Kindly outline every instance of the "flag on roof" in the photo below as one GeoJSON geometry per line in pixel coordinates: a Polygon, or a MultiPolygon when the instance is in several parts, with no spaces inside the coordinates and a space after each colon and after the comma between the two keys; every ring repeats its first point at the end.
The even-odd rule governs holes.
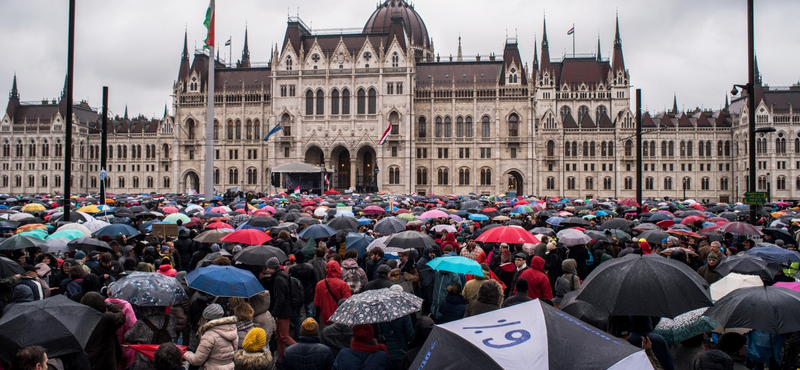
{"type": "Polygon", "coordinates": [[[215,38],[215,0],[210,0],[209,6],[207,10],[205,19],[203,23],[208,30],[207,37],[204,43],[204,49],[206,49],[214,46],[215,38]]]}
{"type": "Polygon", "coordinates": [[[567,35],[572,35],[574,32],[574,27],[572,27],[569,31],[568,29],[567,35]]]}

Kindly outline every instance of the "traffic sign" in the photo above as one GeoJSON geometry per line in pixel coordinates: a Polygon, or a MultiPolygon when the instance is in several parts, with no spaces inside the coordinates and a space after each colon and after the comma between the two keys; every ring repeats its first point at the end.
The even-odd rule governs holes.
{"type": "Polygon", "coordinates": [[[747,205],[764,205],[767,201],[767,192],[746,192],[744,195],[744,199],[743,203],[747,205]]]}

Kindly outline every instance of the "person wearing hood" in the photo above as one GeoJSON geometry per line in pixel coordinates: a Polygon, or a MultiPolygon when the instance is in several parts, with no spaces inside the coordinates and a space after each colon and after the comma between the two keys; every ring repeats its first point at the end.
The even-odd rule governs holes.
{"type": "Polygon", "coordinates": [[[247,299],[254,311],[253,316],[253,323],[254,327],[260,328],[265,331],[267,338],[267,343],[269,343],[275,331],[275,321],[269,310],[270,302],[270,294],[268,290],[265,290],[247,299]]]}
{"type": "Polygon", "coordinates": [[[535,255],[531,261],[531,267],[523,272],[520,276],[520,278],[524,278],[528,283],[528,296],[532,299],[542,298],[543,299],[552,300],[553,296],[550,283],[548,277],[544,272],[544,259],[535,255]]]}
{"type": "MultiPolygon", "coordinates": [[[[197,268],[199,263],[209,254],[212,253],[212,247],[208,244],[202,244],[199,249],[192,254],[187,271],[191,271],[197,268]]],[[[216,248],[219,248],[218,244],[216,248]]]]}
{"type": "Polygon", "coordinates": [[[30,287],[26,285],[22,284],[17,284],[13,289],[11,298],[11,302],[3,308],[3,314],[7,313],[11,308],[17,304],[23,303],[34,302],[34,295],[30,287]]]}
{"type": "Polygon", "coordinates": [[[103,283],[100,277],[94,274],[88,274],[83,277],[83,280],[81,286],[81,291],[77,294],[70,297],[73,301],[80,302],[84,295],[90,292],[100,292],[101,288],[103,287],[103,283]]]}
{"type": "Polygon", "coordinates": [[[526,302],[531,300],[527,293],[528,289],[528,282],[524,278],[520,278],[516,280],[514,291],[516,293],[507,298],[504,302],[503,307],[509,307],[518,304],[526,302]]]}
{"type": "Polygon", "coordinates": [[[433,291],[435,272],[428,264],[431,261],[436,257],[436,251],[433,247],[428,246],[424,247],[422,256],[417,262],[417,268],[420,278],[419,295],[423,300],[422,313],[429,313],[433,297],[433,291]]]}
{"type": "Polygon", "coordinates": [[[71,259],[65,259],[61,264],[60,268],[53,269],[50,274],[51,294],[52,295],[64,294],[65,292],[66,285],[62,286],[64,282],[70,282],[70,268],[74,265],[75,261],[71,259]]]}
{"type": "MultiPolygon", "coordinates": [[[[464,313],[466,310],[467,302],[462,293],[461,285],[456,283],[457,284],[452,284],[447,287],[447,294],[444,300],[441,301],[438,309],[441,316],[437,321],[440,324],[458,320],[464,317],[464,313]]],[[[470,282],[482,283],[487,280],[479,280],[471,280],[470,282]]]]}
{"type": "Polygon", "coordinates": [[[555,286],[553,303],[558,306],[565,295],[570,292],[580,289],[581,283],[577,274],[576,263],[574,259],[569,258],[562,262],[562,267],[563,275],[556,280],[555,286]]]}
{"type": "Polygon", "coordinates": [[[276,320],[277,350],[277,360],[280,360],[286,347],[293,345],[295,342],[289,334],[290,324],[291,319],[294,317],[295,311],[291,304],[291,278],[283,271],[277,258],[272,256],[266,263],[265,274],[269,276],[267,285],[271,286],[270,293],[272,300],[271,314],[276,320]]]}
{"type": "Polygon", "coordinates": [[[203,319],[209,320],[198,329],[198,334],[200,341],[195,352],[187,351],[184,355],[184,359],[194,366],[201,366],[205,370],[234,370],[233,358],[237,347],[238,338],[236,326],[237,318],[234,316],[223,317],[224,313],[222,307],[218,304],[214,303],[207,306],[203,312],[203,319]]]}
{"type": "Polygon", "coordinates": [[[643,255],[648,255],[653,253],[653,249],[651,245],[643,238],[642,237],[639,241],[639,249],[641,249],[643,255]]]}
{"type": "Polygon", "coordinates": [[[156,272],[162,275],[164,275],[170,277],[175,277],[177,274],[177,270],[173,268],[170,264],[168,257],[164,257],[161,261],[161,263],[158,268],[156,272]]]}
{"type": "Polygon", "coordinates": [[[407,293],[414,294],[414,285],[413,281],[408,279],[401,271],[399,268],[394,268],[388,273],[389,280],[391,280],[393,284],[392,286],[400,286],[403,291],[407,293]]]}
{"type": "Polygon", "coordinates": [[[722,278],[722,275],[715,269],[718,265],[718,255],[712,252],[708,256],[707,260],[707,264],[700,267],[696,272],[705,279],[708,283],[710,285],[722,278]]]}
{"type": "Polygon", "coordinates": [[[353,294],[357,294],[363,291],[368,282],[366,273],[358,264],[356,260],[358,257],[358,252],[354,249],[345,250],[344,258],[341,265],[342,269],[342,280],[348,284],[353,294]]]}
{"type": "Polygon", "coordinates": [[[184,271],[191,271],[190,267],[191,265],[192,255],[195,250],[195,242],[189,238],[190,234],[188,230],[181,230],[178,236],[178,240],[174,243],[174,247],[179,255],[181,263],[180,269],[184,271]]]}
{"type": "Polygon", "coordinates": [[[463,317],[469,317],[500,309],[503,299],[503,292],[502,288],[498,282],[489,279],[484,281],[480,286],[476,300],[468,304],[463,317]]]}
{"type": "Polygon", "coordinates": [[[477,299],[479,289],[483,282],[484,282],[490,278],[489,266],[485,263],[480,265],[483,271],[483,276],[474,275],[474,278],[466,282],[462,291],[462,295],[465,299],[467,304],[471,303],[477,299]]]}
{"type": "MultiPolygon", "coordinates": [[[[326,326],[331,324],[330,318],[336,310],[339,300],[349,298],[352,294],[349,285],[341,279],[341,268],[338,262],[332,260],[328,262],[326,269],[326,278],[318,282],[315,288],[314,305],[322,321],[326,326]]],[[[388,266],[381,266],[381,268],[386,267],[388,270],[388,266]]]]}
{"type": "Polygon", "coordinates": [[[118,343],[116,341],[116,331],[125,324],[126,320],[125,315],[119,307],[113,304],[105,302],[103,297],[100,293],[94,292],[88,292],[81,298],[80,303],[93,308],[102,313],[102,317],[93,330],[86,344],[85,348],[88,355],[92,370],[107,370],[116,368],[116,356],[118,343]]]}
{"type": "Polygon", "coordinates": [[[337,370],[367,369],[372,370],[391,370],[393,367],[386,346],[375,341],[374,330],[371,324],[353,326],[353,338],[350,348],[346,348],[340,351],[336,357],[332,369],[337,370]]]}
{"type": "MultiPolygon", "coordinates": [[[[139,318],[124,335],[124,339],[125,343],[136,344],[162,344],[160,343],[153,343],[155,333],[152,328],[161,329],[165,328],[173,340],[177,337],[176,331],[177,319],[172,315],[166,313],[165,307],[139,307],[139,318]]],[[[141,353],[136,352],[135,356],[135,361],[129,370],[153,370],[153,363],[141,353]]]]}
{"type": "Polygon", "coordinates": [[[418,318],[414,327],[414,338],[409,345],[410,349],[407,351],[402,360],[401,369],[410,369],[412,364],[421,350],[423,346],[435,325],[434,321],[428,316],[422,316],[418,318]]]}
{"type": "Polygon", "coordinates": [[[455,234],[451,233],[448,232],[439,246],[442,249],[444,249],[444,246],[448,245],[452,246],[454,250],[458,252],[460,251],[460,247],[457,241],[456,242],[455,234]]]}
{"type": "Polygon", "coordinates": [[[295,334],[299,333],[300,322],[300,315],[302,310],[306,318],[314,317],[314,308],[313,303],[316,283],[318,282],[313,266],[305,261],[305,254],[300,250],[296,250],[293,256],[295,257],[295,264],[289,271],[289,276],[299,280],[302,285],[304,293],[303,307],[295,312],[294,318],[295,334]]]}
{"type": "MultiPolygon", "coordinates": [[[[568,257],[575,260],[576,264],[576,268],[577,274],[582,281],[588,276],[588,267],[585,261],[590,258],[590,255],[586,245],[575,245],[568,247],[568,257]]],[[[563,269],[562,272],[563,275],[563,269]]]]}

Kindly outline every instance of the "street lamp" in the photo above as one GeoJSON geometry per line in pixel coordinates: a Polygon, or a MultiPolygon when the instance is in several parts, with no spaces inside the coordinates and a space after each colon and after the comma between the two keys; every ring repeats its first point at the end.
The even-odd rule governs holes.
{"type": "Polygon", "coordinates": [[[687,199],[686,196],[687,183],[687,179],[685,176],[683,179],[683,200],[685,201],[687,199]]]}
{"type": "Polygon", "coordinates": [[[380,171],[378,165],[376,164],[373,169],[373,174],[374,186],[376,193],[378,190],[378,175],[380,171]]]}

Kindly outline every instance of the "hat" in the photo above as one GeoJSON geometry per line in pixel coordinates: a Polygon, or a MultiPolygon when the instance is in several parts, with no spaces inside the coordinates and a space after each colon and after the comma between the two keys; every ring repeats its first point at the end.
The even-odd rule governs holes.
{"type": "Polygon", "coordinates": [[[99,312],[104,313],[106,312],[106,307],[105,302],[103,297],[100,293],[94,292],[87,292],[83,297],[79,303],[86,305],[95,309],[99,312]]]}
{"type": "Polygon", "coordinates": [[[203,311],[202,317],[209,321],[215,319],[222,318],[224,314],[223,310],[221,305],[214,303],[207,306],[203,311]]]}
{"type": "Polygon", "coordinates": [[[250,330],[246,335],[242,343],[242,348],[247,352],[262,352],[266,344],[266,332],[261,328],[256,327],[250,330]]]}
{"type": "Polygon", "coordinates": [[[500,246],[500,248],[507,248],[510,246],[506,243],[501,243],[500,246]]]}
{"type": "Polygon", "coordinates": [[[377,275],[388,275],[392,268],[385,264],[384,264],[380,266],[379,266],[376,271],[377,275]]]}
{"type": "Polygon", "coordinates": [[[362,324],[360,325],[355,325],[353,328],[353,341],[361,343],[366,343],[372,341],[374,338],[374,332],[373,328],[371,324],[362,324]]]}
{"type": "Polygon", "coordinates": [[[125,255],[129,254],[134,248],[134,246],[132,245],[126,245],[123,249],[125,255]]]}
{"type": "Polygon", "coordinates": [[[519,258],[523,259],[527,261],[528,257],[527,253],[523,252],[516,252],[518,253],[514,254],[514,258],[519,258]]]}
{"type": "Polygon", "coordinates": [[[276,270],[280,268],[280,263],[277,257],[272,257],[268,259],[266,263],[266,268],[276,270]]]}
{"type": "Polygon", "coordinates": [[[23,268],[25,272],[37,271],[37,268],[35,266],[29,265],[24,265],[23,268]]]}
{"type": "Polygon", "coordinates": [[[717,260],[717,262],[719,258],[717,254],[713,252],[709,254],[707,258],[709,260],[717,260]]]}
{"type": "Polygon", "coordinates": [[[74,260],[75,258],[76,260],[86,258],[86,253],[82,251],[77,251],[74,256],[74,260]]]}
{"type": "Polygon", "coordinates": [[[165,251],[169,250],[169,246],[165,245],[162,245],[161,250],[160,248],[161,252],[165,252],[165,251]]]}
{"type": "Polygon", "coordinates": [[[212,244],[210,248],[212,252],[212,253],[217,252],[221,249],[220,248],[219,244],[215,243],[213,244],[212,244]]]}
{"type": "Polygon", "coordinates": [[[775,244],[780,247],[784,247],[785,246],[785,242],[783,240],[779,239],[777,239],[776,241],[775,239],[775,244]]]}
{"type": "Polygon", "coordinates": [[[312,318],[307,318],[301,323],[300,336],[315,337],[319,335],[319,328],[317,322],[312,318]]]}
{"type": "Polygon", "coordinates": [[[43,262],[39,262],[41,263],[36,264],[35,268],[37,272],[37,275],[41,278],[45,276],[51,269],[48,265],[43,262]]]}

